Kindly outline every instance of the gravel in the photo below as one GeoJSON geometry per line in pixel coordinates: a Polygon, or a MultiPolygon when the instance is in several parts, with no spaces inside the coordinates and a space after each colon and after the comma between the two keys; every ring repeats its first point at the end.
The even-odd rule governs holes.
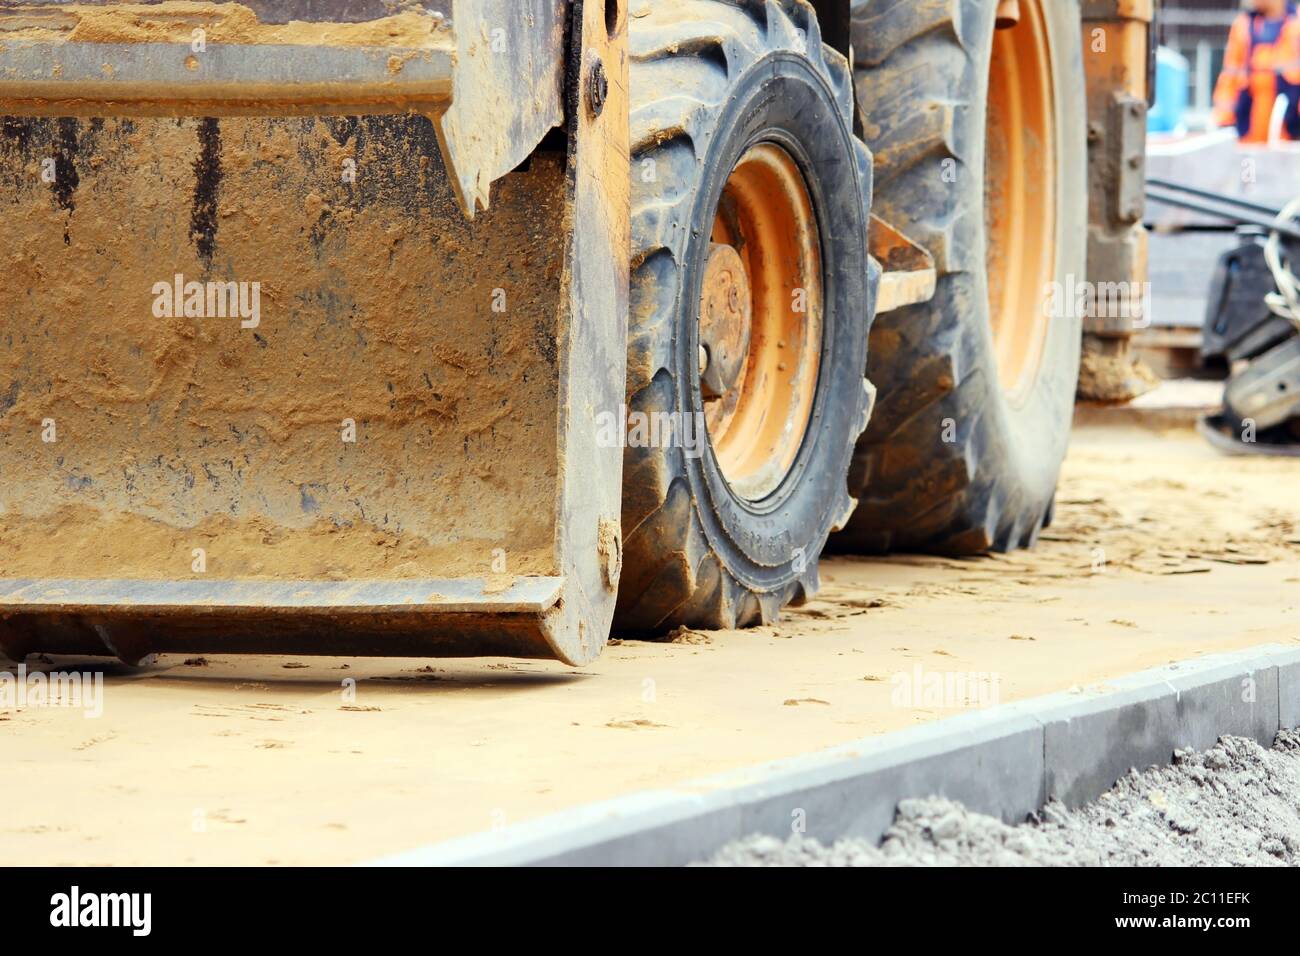
{"type": "Polygon", "coordinates": [[[1011,826],[940,797],[903,800],[880,845],[860,839],[844,839],[829,847],[796,834],[787,840],[755,835],[723,848],[706,866],[1300,866],[1300,730],[1280,732],[1270,750],[1252,740],[1225,736],[1208,752],[1177,751],[1172,766],[1130,772],[1095,803],[1073,811],[1054,801],[1023,825],[1011,826]]]}

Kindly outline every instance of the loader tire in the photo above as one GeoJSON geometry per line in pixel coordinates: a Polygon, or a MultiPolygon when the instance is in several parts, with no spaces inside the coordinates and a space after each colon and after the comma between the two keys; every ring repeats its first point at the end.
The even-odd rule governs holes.
{"type": "Polygon", "coordinates": [[[682,0],[633,6],[631,19],[632,267],[623,509],[624,561],[614,626],[619,632],[650,635],[675,627],[732,628],[774,621],[785,603],[805,599],[818,587],[817,560],[831,529],[842,526],[852,508],[844,477],[869,410],[865,373],[869,278],[866,239],[870,202],[870,156],[853,134],[852,77],[846,58],[823,46],[815,13],[805,0],[682,0]],[[670,420],[679,415],[679,441],[647,440],[636,424],[670,420]]]}
{"type": "Polygon", "coordinates": [[[963,555],[1032,546],[1050,514],[1070,431],[1079,365],[1082,322],[1074,309],[1048,310],[1049,291],[1086,278],[1087,206],[1086,109],[1078,0],[1020,0],[1021,22],[1010,30],[995,30],[996,0],[868,0],[853,7],[857,91],[866,137],[876,159],[875,213],[929,250],[937,261],[938,285],[932,302],[880,315],[871,332],[868,376],[879,388],[878,410],[857,449],[849,483],[860,504],[847,530],[832,542],[833,549],[865,553],[911,550],[963,555]]]}

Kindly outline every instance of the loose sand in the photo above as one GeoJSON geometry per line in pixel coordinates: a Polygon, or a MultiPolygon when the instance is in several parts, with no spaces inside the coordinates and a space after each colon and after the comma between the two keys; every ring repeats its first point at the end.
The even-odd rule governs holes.
{"type": "Polygon", "coordinates": [[[205,665],[172,657],[141,673],[106,664],[103,717],[50,707],[0,713],[0,763],[6,768],[0,860],[30,864],[349,863],[648,787],[671,784],[949,716],[953,708],[900,704],[894,674],[996,673],[1001,702],[1053,692],[1205,653],[1272,643],[1300,643],[1300,462],[1220,458],[1193,436],[1085,431],[1078,436],[1065,475],[1055,522],[1036,552],[969,561],[915,557],[826,563],[822,597],[776,626],[746,632],[682,633],[674,643],[615,642],[598,662],[580,671],[542,662],[351,661],[208,656],[205,665]],[[356,680],[355,699],[344,696],[346,679],[356,680]]]}

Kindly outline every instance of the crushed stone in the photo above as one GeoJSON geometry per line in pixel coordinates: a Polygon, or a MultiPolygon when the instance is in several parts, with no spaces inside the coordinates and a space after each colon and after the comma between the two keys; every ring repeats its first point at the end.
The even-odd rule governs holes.
{"type": "Polygon", "coordinates": [[[705,866],[1300,866],[1300,729],[1280,732],[1270,750],[1247,738],[1224,737],[1208,752],[1177,751],[1171,766],[1130,771],[1096,802],[1075,811],[1053,801],[1022,825],[1012,826],[941,797],[901,800],[894,821],[879,845],[862,839],[842,839],[830,847],[797,834],[786,840],[758,834],[723,847],[705,866]]]}

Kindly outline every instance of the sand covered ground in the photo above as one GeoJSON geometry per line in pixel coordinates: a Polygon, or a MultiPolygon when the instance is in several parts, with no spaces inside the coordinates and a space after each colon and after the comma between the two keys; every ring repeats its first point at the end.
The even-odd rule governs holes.
{"type": "MultiPolygon", "coordinates": [[[[56,707],[0,708],[0,762],[7,768],[0,859],[26,864],[347,864],[649,787],[676,783],[948,716],[967,706],[1024,699],[1207,653],[1300,639],[1300,461],[1228,459],[1217,455],[1192,434],[1087,429],[1078,433],[1060,492],[1055,522],[1034,552],[965,561],[910,556],[825,562],[821,597],[775,626],[744,632],[682,632],[666,643],[616,641],[594,665],[578,670],[545,662],[166,657],[146,671],[92,662],[104,675],[102,716],[56,707]]],[[[88,662],[32,659],[29,667],[65,670],[88,662]]]]}

